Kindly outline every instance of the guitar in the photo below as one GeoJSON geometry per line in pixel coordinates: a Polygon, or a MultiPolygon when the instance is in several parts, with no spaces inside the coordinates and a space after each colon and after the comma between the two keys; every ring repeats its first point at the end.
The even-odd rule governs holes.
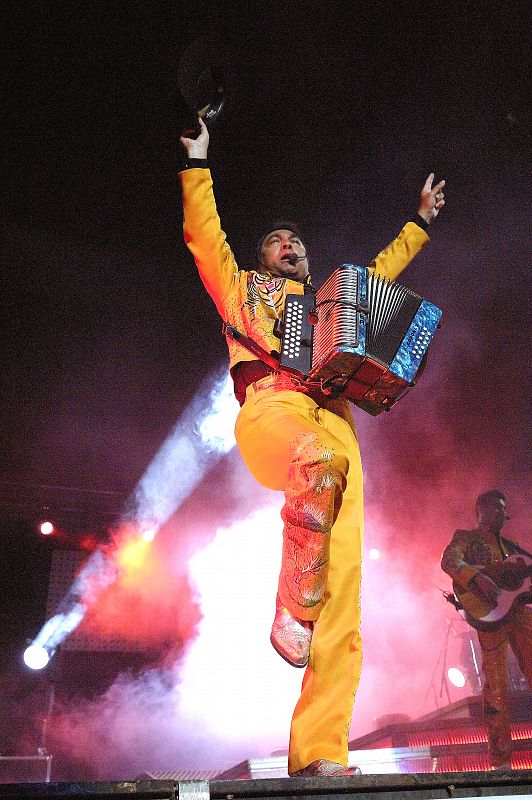
{"type": "Polygon", "coordinates": [[[474,586],[466,591],[453,580],[453,590],[463,609],[463,615],[469,624],[479,630],[493,630],[501,623],[507,620],[516,605],[532,603],[532,559],[522,555],[512,555],[501,562],[490,565],[481,571],[493,580],[499,588],[497,600],[493,602],[488,601],[474,586]]]}

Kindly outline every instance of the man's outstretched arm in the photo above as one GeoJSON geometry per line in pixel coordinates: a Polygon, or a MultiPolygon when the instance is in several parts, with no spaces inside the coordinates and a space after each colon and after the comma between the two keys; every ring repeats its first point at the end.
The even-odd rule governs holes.
{"type": "Polygon", "coordinates": [[[407,223],[396,238],[383,250],[379,254],[369,266],[380,277],[395,280],[410,262],[430,240],[425,230],[431,222],[436,218],[445,204],[443,189],[445,181],[440,181],[433,187],[434,173],[430,173],[421,189],[418,209],[415,220],[407,223]]]}

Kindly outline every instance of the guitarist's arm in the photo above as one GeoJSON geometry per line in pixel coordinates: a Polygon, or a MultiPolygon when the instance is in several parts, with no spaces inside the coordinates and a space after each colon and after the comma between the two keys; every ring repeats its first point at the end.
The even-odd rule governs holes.
{"type": "Polygon", "coordinates": [[[479,572],[470,582],[470,586],[473,584],[478,593],[480,593],[484,598],[490,602],[496,602],[498,597],[499,590],[495,582],[488,576],[481,572],[479,572]]]}
{"type": "Polygon", "coordinates": [[[461,530],[457,530],[448,546],[444,550],[441,561],[441,568],[445,572],[460,586],[465,590],[470,589],[470,583],[483,568],[483,565],[474,565],[468,562],[465,557],[470,544],[470,531],[461,530]]]}
{"type": "Polygon", "coordinates": [[[454,535],[452,540],[442,554],[441,567],[453,580],[457,584],[465,590],[474,588],[491,603],[497,599],[498,589],[494,581],[482,572],[484,565],[472,564],[466,560],[466,555],[471,539],[471,531],[457,530],[454,535]]]}

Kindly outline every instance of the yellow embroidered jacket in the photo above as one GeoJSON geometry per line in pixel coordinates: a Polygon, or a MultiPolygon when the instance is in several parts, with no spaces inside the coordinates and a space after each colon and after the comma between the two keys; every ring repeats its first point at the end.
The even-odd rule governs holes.
{"type": "MultiPolygon", "coordinates": [[[[282,317],[286,294],[303,294],[304,287],[302,283],[256,271],[240,271],[222,229],[216,207],[210,170],[206,168],[191,168],[180,173],[183,197],[185,243],[193,255],[201,278],[222,319],[252,339],[268,352],[280,351],[280,342],[273,332],[275,321],[282,317]]],[[[395,240],[377,256],[370,266],[379,276],[394,280],[430,239],[424,230],[413,222],[407,222],[395,240]]],[[[231,368],[242,361],[255,360],[255,356],[242,345],[227,336],[231,368]]]]}

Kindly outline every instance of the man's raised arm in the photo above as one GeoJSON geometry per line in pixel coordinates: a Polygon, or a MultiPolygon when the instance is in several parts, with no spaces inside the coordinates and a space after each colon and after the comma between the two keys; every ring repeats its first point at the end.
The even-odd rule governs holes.
{"type": "Polygon", "coordinates": [[[186,157],[180,176],[183,202],[183,225],[185,242],[193,255],[202,281],[223,317],[222,304],[231,287],[238,268],[221,226],[216,206],[211,175],[207,165],[209,134],[205,124],[200,118],[199,122],[201,131],[196,140],[183,136],[179,138],[185,151],[186,157]]]}
{"type": "Polygon", "coordinates": [[[410,262],[430,240],[425,230],[436,217],[445,204],[443,189],[446,181],[442,180],[433,187],[434,173],[430,173],[421,189],[418,210],[413,220],[407,223],[396,238],[383,250],[379,254],[369,266],[379,277],[395,280],[410,262]]]}

